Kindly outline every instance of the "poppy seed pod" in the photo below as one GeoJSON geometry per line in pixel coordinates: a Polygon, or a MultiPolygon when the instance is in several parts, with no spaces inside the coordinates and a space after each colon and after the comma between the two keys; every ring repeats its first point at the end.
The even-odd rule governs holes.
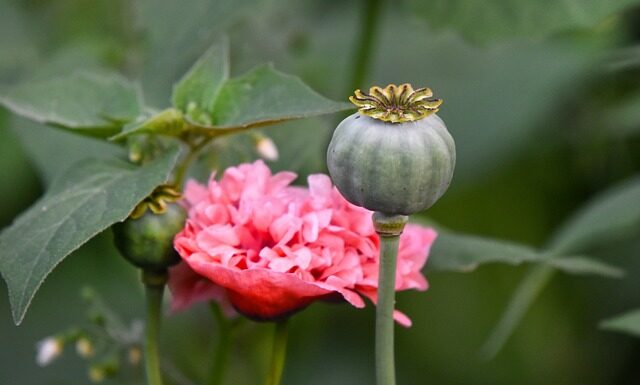
{"type": "Polygon", "coordinates": [[[360,110],[343,120],[335,130],[327,152],[327,165],[334,183],[343,196],[353,204],[389,215],[408,215],[430,208],[447,190],[452,178],[456,159],[455,144],[443,121],[435,114],[443,101],[433,98],[430,88],[414,89],[408,84],[398,86],[390,85],[385,88],[372,87],[367,95],[358,90],[350,99],[360,110]]]}

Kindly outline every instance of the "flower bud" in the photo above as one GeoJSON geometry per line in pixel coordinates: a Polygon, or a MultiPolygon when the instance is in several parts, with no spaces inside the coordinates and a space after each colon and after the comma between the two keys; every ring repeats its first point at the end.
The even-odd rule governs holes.
{"type": "Polygon", "coordinates": [[[115,245],[123,256],[130,262],[136,266],[146,270],[153,270],[158,271],[163,270],[179,262],[180,258],[173,246],[173,238],[183,227],[187,213],[178,203],[171,203],[166,205],[163,213],[157,214],[152,211],[148,210],[138,218],[130,218],[113,226],[114,238],[115,245]]]}
{"type": "Polygon", "coordinates": [[[275,143],[270,138],[263,135],[256,135],[254,139],[255,141],[256,151],[260,157],[270,161],[275,161],[279,158],[279,154],[278,149],[275,143]]]}
{"type": "Polygon", "coordinates": [[[43,367],[48,365],[61,355],[64,347],[64,344],[62,339],[58,337],[48,337],[38,342],[37,347],[37,352],[36,361],[39,366],[43,367]]]}

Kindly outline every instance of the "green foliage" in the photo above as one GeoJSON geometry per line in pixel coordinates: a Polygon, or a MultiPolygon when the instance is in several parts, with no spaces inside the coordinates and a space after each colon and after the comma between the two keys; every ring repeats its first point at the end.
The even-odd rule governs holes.
{"type": "Polygon", "coordinates": [[[253,70],[240,77],[229,80],[222,88],[216,101],[213,113],[213,125],[209,128],[220,129],[249,128],[294,119],[336,112],[353,108],[350,104],[334,102],[319,95],[303,83],[299,78],[281,73],[269,65],[264,65],[253,70]]]}
{"type": "Polygon", "coordinates": [[[56,130],[20,117],[13,117],[13,132],[20,140],[21,144],[46,187],[50,185],[61,173],[67,171],[73,165],[88,157],[96,159],[104,159],[123,158],[127,155],[124,148],[96,138],[78,135],[66,130],[56,130]]]}
{"type": "Polygon", "coordinates": [[[155,0],[142,0],[131,4],[135,7],[135,23],[144,39],[144,52],[141,76],[145,91],[152,105],[163,105],[170,94],[172,86],[197,57],[208,47],[215,38],[245,15],[255,9],[258,0],[218,0],[214,2],[207,0],[191,0],[188,5],[177,1],[155,0]]]}
{"type": "Polygon", "coordinates": [[[605,320],[601,322],[600,327],[605,330],[615,331],[625,333],[632,335],[636,337],[640,337],[640,309],[635,309],[624,314],[605,320]]]}
{"type": "Polygon", "coordinates": [[[618,0],[602,1],[598,0],[544,1],[493,0],[479,2],[471,0],[441,0],[431,1],[411,0],[411,6],[414,12],[427,20],[434,29],[453,29],[473,41],[485,42],[521,36],[538,39],[562,32],[593,27],[631,6],[639,3],[637,0],[618,0]]]}
{"type": "Polygon", "coordinates": [[[165,156],[144,167],[135,167],[125,162],[85,161],[75,166],[53,183],[47,194],[16,219],[14,223],[0,233],[0,246],[4,252],[0,262],[0,271],[7,284],[15,322],[20,323],[35,293],[49,273],[68,255],[102,231],[117,222],[124,220],[138,203],[153,191],[155,187],[167,181],[175,164],[178,151],[167,151],[165,156]]]}
{"type": "Polygon", "coordinates": [[[585,251],[604,243],[633,236],[640,232],[640,178],[636,177],[607,190],[598,196],[578,212],[558,231],[549,244],[549,250],[560,253],[565,252],[575,253],[585,251]]]}
{"type": "MultiPolygon", "coordinates": [[[[636,203],[640,202],[640,179],[634,178],[604,192],[595,198],[574,216],[568,220],[553,238],[549,245],[550,252],[554,254],[584,252],[594,247],[610,241],[626,237],[635,236],[640,228],[640,206],[636,203]]],[[[553,276],[554,271],[551,267],[539,266],[532,269],[516,290],[496,327],[492,331],[483,349],[487,357],[492,357],[500,351],[534,301],[553,276]]],[[[574,260],[571,264],[573,269],[580,270],[586,265],[574,260]]],[[[554,267],[566,266],[566,261],[559,260],[553,263],[554,267]]]]}
{"type": "Polygon", "coordinates": [[[271,65],[260,66],[240,77],[229,79],[229,56],[226,40],[220,40],[204,54],[174,88],[172,101],[175,108],[165,110],[138,124],[132,124],[126,127],[123,132],[113,137],[114,140],[137,134],[150,133],[176,136],[184,132],[190,132],[202,135],[213,136],[276,123],[341,111],[352,108],[351,104],[334,102],[318,94],[302,82],[299,78],[276,71],[271,65]],[[180,112],[184,113],[184,121],[180,112]]]}
{"type": "Polygon", "coordinates": [[[592,274],[613,277],[619,277],[623,274],[621,270],[601,262],[584,257],[572,256],[554,256],[527,246],[512,242],[469,235],[458,234],[447,231],[440,231],[437,239],[432,248],[427,269],[463,272],[471,272],[481,265],[489,263],[504,263],[512,265],[518,265],[524,263],[540,263],[544,265],[549,265],[559,270],[572,274],[592,274]]]}
{"type": "Polygon", "coordinates": [[[230,70],[228,40],[222,39],[213,45],[194,65],[174,87],[172,99],[173,106],[181,111],[189,113],[191,118],[197,121],[199,117],[190,115],[196,111],[212,113],[221,88],[228,79],[230,70]]]}
{"type": "Polygon", "coordinates": [[[96,136],[109,136],[119,131],[123,123],[134,119],[140,114],[141,106],[139,91],[136,86],[117,74],[101,74],[80,72],[68,76],[46,80],[24,83],[10,90],[0,97],[0,104],[17,114],[37,122],[49,124],[72,130],[78,133],[96,136]]]}

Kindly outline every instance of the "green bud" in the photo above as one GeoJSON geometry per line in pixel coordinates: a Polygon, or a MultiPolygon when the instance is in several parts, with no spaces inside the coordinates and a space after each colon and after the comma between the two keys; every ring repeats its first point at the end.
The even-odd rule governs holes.
{"type": "Polygon", "coordinates": [[[143,269],[157,271],[163,270],[179,262],[180,258],[173,246],[173,237],[183,228],[186,217],[186,210],[176,203],[164,203],[162,212],[155,213],[153,209],[146,210],[137,218],[130,218],[113,226],[115,245],[123,256],[134,265],[143,269]]]}

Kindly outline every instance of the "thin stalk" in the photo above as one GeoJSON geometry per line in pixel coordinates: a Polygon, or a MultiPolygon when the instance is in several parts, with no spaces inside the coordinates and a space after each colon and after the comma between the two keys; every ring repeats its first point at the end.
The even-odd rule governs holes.
{"type": "Polygon", "coordinates": [[[395,385],[394,336],[394,324],[393,313],[395,305],[395,276],[399,243],[399,236],[395,235],[393,236],[380,236],[381,244],[381,256],[379,268],[378,295],[378,301],[376,311],[376,342],[375,346],[376,356],[376,376],[378,385],[395,385]]]}
{"type": "Polygon", "coordinates": [[[162,306],[162,301],[164,289],[164,284],[150,283],[145,281],[146,301],[146,315],[145,338],[144,352],[147,381],[148,385],[162,385],[163,383],[161,375],[159,355],[159,333],[161,320],[162,306]]]}
{"type": "Polygon", "coordinates": [[[174,184],[180,188],[184,182],[184,179],[189,168],[192,162],[198,154],[200,150],[206,146],[212,138],[203,138],[199,143],[195,144],[189,144],[189,151],[182,161],[176,167],[174,174],[174,184]]]}
{"type": "Polygon", "coordinates": [[[363,9],[360,24],[360,30],[356,41],[355,52],[352,61],[352,66],[348,84],[349,88],[347,89],[345,94],[350,94],[356,89],[362,87],[363,82],[367,79],[371,68],[372,48],[377,36],[379,18],[384,0],[362,0],[363,9]]]}
{"type": "Polygon", "coordinates": [[[219,305],[211,302],[210,307],[216,323],[218,332],[217,335],[217,342],[215,343],[213,361],[210,369],[210,373],[208,381],[208,385],[222,385],[223,383],[231,345],[231,325],[229,321],[222,312],[219,305]]]}
{"type": "Polygon", "coordinates": [[[376,340],[375,347],[376,385],[395,385],[394,326],[393,314],[395,306],[395,289],[397,258],[400,236],[408,220],[408,216],[398,215],[387,215],[383,213],[375,212],[372,219],[376,231],[380,237],[380,255],[376,315],[376,340]]]}
{"type": "Polygon", "coordinates": [[[274,338],[271,358],[271,362],[266,385],[278,385],[280,384],[286,357],[286,349],[288,334],[287,320],[284,320],[276,323],[274,331],[274,338]]]}

